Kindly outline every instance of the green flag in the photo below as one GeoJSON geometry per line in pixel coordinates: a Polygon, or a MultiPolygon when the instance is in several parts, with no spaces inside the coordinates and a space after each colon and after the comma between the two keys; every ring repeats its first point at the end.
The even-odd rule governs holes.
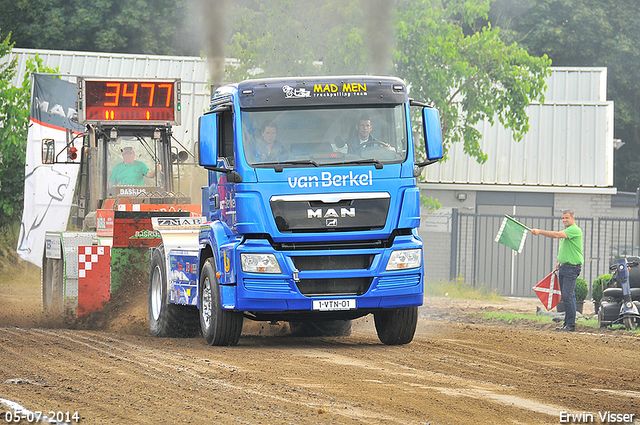
{"type": "Polygon", "coordinates": [[[496,236],[495,241],[509,247],[518,253],[521,253],[526,239],[528,228],[519,222],[505,214],[505,217],[496,236]]]}

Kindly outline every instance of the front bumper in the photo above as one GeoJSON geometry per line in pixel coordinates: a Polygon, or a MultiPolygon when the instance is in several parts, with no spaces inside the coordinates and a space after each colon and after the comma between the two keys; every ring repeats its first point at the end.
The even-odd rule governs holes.
{"type": "Polygon", "coordinates": [[[320,303],[313,301],[332,300],[355,300],[355,303],[329,303],[329,305],[344,305],[356,310],[368,310],[384,308],[398,308],[422,305],[424,268],[422,260],[419,267],[401,270],[386,271],[386,266],[392,251],[422,248],[422,242],[414,235],[396,236],[391,247],[371,249],[337,249],[275,250],[267,240],[249,240],[237,247],[235,255],[236,273],[236,285],[221,285],[222,308],[251,312],[296,312],[305,313],[318,311],[320,303]],[[241,253],[269,253],[274,255],[280,265],[281,274],[250,273],[243,272],[239,260],[241,253]]]}

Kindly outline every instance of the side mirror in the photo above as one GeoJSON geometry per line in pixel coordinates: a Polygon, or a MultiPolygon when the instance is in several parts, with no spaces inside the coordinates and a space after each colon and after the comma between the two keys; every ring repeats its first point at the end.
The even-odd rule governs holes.
{"type": "Polygon", "coordinates": [[[217,114],[213,113],[209,113],[199,117],[199,164],[204,167],[216,167],[218,158],[217,146],[218,136],[217,114]]]}
{"type": "Polygon", "coordinates": [[[439,115],[437,109],[424,107],[422,110],[423,120],[423,129],[425,141],[425,147],[428,161],[432,161],[435,162],[443,157],[443,153],[442,138],[439,115]]]}
{"type": "Polygon", "coordinates": [[[55,143],[54,139],[50,139],[42,139],[41,147],[42,153],[42,164],[53,164],[55,159],[55,143]]]}

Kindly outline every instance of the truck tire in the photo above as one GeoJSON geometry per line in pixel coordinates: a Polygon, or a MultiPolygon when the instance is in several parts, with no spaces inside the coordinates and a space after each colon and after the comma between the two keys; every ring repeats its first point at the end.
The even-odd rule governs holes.
{"type": "Polygon", "coordinates": [[[329,321],[320,321],[308,322],[290,321],[289,325],[292,336],[309,337],[319,337],[328,336],[332,337],[339,336],[348,336],[351,334],[352,326],[352,320],[331,320],[329,321]]]}
{"type": "Polygon", "coordinates": [[[387,345],[399,345],[406,344],[412,341],[417,326],[418,312],[418,307],[408,307],[404,308],[385,310],[374,313],[374,322],[378,336],[381,342],[387,345]]]}
{"type": "Polygon", "coordinates": [[[198,318],[198,309],[192,306],[182,305],[169,303],[169,298],[167,288],[167,280],[165,254],[163,244],[160,244],[153,250],[150,265],[149,285],[148,298],[148,306],[149,326],[151,334],[157,337],[194,337],[199,333],[198,318]]]}
{"type": "Polygon", "coordinates": [[[213,258],[209,258],[205,261],[200,278],[200,289],[199,294],[200,314],[199,314],[202,333],[207,343],[213,346],[231,346],[237,344],[242,331],[243,321],[243,314],[237,311],[223,310],[220,303],[220,290],[218,280],[216,276],[216,267],[213,258]]]}

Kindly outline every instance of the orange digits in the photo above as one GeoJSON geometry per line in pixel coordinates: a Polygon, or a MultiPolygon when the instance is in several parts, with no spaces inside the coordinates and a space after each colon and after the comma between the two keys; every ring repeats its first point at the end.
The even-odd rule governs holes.
{"type": "Polygon", "coordinates": [[[105,98],[106,97],[113,97],[113,102],[106,102],[105,101],[104,106],[118,106],[119,102],[120,92],[120,83],[106,83],[106,86],[115,88],[115,92],[108,92],[104,93],[105,98]]]}
{"type": "Polygon", "coordinates": [[[141,87],[150,88],[149,99],[148,106],[151,107],[153,106],[155,88],[155,84],[151,84],[147,83],[145,84],[141,84],[141,87]]]}
{"type": "Polygon", "coordinates": [[[161,88],[165,88],[167,89],[166,102],[165,106],[168,107],[170,106],[172,84],[159,84],[158,87],[161,88]]]}
{"type": "Polygon", "coordinates": [[[131,106],[138,106],[137,99],[137,95],[138,85],[137,83],[133,83],[133,90],[130,94],[127,90],[127,83],[124,83],[124,87],[122,95],[124,97],[131,97],[131,106]]]}

